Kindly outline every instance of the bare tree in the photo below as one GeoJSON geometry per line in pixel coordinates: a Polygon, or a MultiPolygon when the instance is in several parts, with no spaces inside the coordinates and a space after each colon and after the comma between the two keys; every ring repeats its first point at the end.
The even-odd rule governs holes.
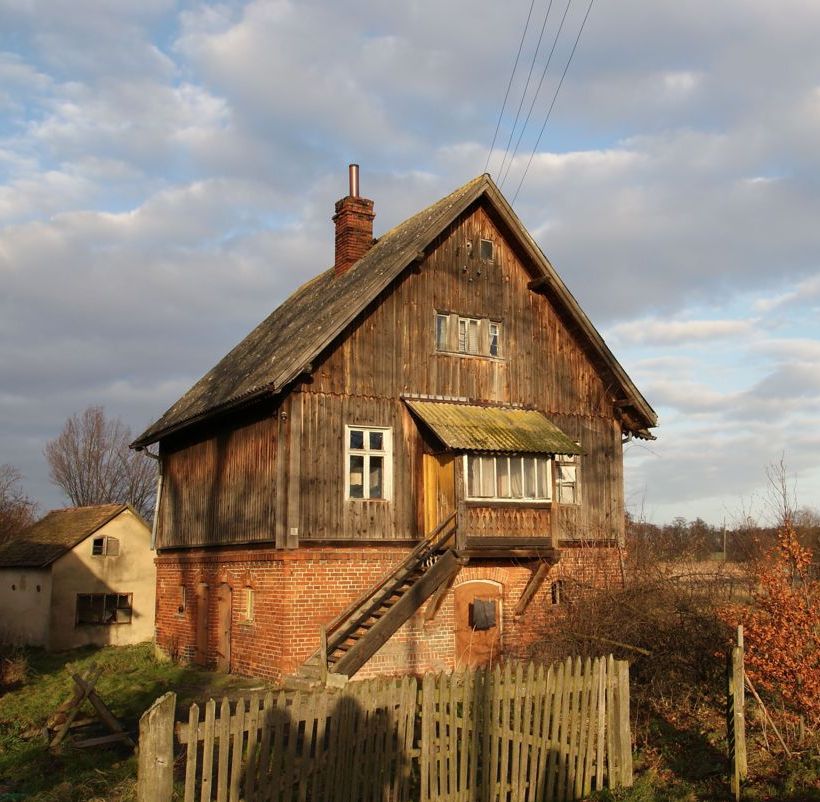
{"type": "Polygon", "coordinates": [[[152,460],[130,449],[131,431],[117,418],[107,419],[101,406],[90,406],[84,412],[69,417],[60,435],[46,444],[45,455],[50,467],[50,479],[60,488],[74,505],[83,506],[106,503],[129,503],[145,518],[151,515],[155,489],[156,468],[152,460]]]}
{"type": "Polygon", "coordinates": [[[36,503],[24,494],[22,487],[22,477],[19,471],[11,465],[3,464],[0,468],[0,543],[7,541],[18,532],[33,522],[36,509],[36,503]]]}

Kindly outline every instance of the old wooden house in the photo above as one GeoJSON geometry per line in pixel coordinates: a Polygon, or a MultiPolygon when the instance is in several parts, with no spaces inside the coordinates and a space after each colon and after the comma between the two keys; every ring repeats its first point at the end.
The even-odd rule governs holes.
{"type": "Polygon", "coordinates": [[[168,654],[243,673],[272,677],[413,671],[473,664],[525,650],[560,602],[562,577],[584,581],[617,568],[617,545],[623,538],[622,440],[649,437],[657,418],[489,176],[478,177],[374,240],[373,202],[358,195],[358,167],[352,165],[349,194],[335,206],[335,265],[299,288],[132,444],[139,449],[158,443],[161,473],[157,520],[157,642],[168,654]]]}

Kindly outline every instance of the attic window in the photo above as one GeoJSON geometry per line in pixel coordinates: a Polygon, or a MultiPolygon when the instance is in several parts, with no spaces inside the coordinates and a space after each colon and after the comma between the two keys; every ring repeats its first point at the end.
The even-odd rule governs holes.
{"type": "Polygon", "coordinates": [[[105,536],[103,537],[94,538],[92,542],[92,555],[97,556],[119,556],[119,541],[117,538],[105,536]]]}
{"type": "Polygon", "coordinates": [[[502,327],[500,323],[486,318],[475,318],[437,312],[435,318],[435,345],[437,351],[476,356],[492,357],[497,358],[501,356],[502,327]]]}
{"type": "Polygon", "coordinates": [[[469,616],[470,614],[470,626],[473,630],[484,631],[494,628],[497,620],[496,609],[496,602],[492,599],[475,599],[470,605],[469,616]]]}
{"type": "Polygon", "coordinates": [[[494,243],[492,240],[486,239],[481,239],[479,243],[479,259],[484,262],[492,262],[495,254],[494,243]]]}

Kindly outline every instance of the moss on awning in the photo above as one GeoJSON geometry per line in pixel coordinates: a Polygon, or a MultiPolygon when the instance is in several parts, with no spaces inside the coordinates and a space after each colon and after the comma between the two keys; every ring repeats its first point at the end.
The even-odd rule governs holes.
{"type": "Polygon", "coordinates": [[[406,399],[407,405],[434,433],[447,446],[456,450],[473,451],[559,454],[581,454],[581,448],[540,412],[506,407],[473,405],[460,403],[416,400],[406,399]]]}

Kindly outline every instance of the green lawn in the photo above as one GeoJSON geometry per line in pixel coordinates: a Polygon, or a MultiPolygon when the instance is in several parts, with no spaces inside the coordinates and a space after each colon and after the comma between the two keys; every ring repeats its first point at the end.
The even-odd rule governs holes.
{"type": "MultiPolygon", "coordinates": [[[[73,691],[69,670],[82,671],[94,665],[104,670],[97,684],[98,693],[132,734],[136,734],[138,718],[156,698],[171,689],[178,694],[178,711],[184,713],[191,702],[247,691],[249,687],[259,687],[260,682],[155,660],[152,645],[79,650],[54,655],[34,650],[23,652],[28,668],[19,684],[0,696],[0,802],[124,802],[135,798],[136,759],[125,746],[84,750],[66,745],[51,751],[40,731],[50,713],[73,691]]],[[[717,802],[728,799],[725,766],[725,731],[718,703],[682,712],[680,708],[644,715],[636,735],[640,746],[635,758],[636,779],[634,787],[613,793],[606,791],[594,797],[602,802],[717,802]]],[[[749,729],[750,780],[742,798],[748,802],[820,802],[820,758],[814,746],[789,763],[764,751],[758,728],[749,729]]]]}
{"type": "Polygon", "coordinates": [[[40,732],[50,713],[71,694],[73,687],[68,670],[80,672],[95,665],[103,670],[95,689],[114,714],[135,737],[139,717],[156,698],[169,690],[177,692],[179,709],[186,709],[191,702],[224,695],[252,685],[259,686],[259,682],[157,660],[150,643],[129,647],[88,648],[55,654],[34,650],[22,652],[29,667],[23,680],[0,696],[0,802],[27,800],[34,802],[123,802],[134,798],[136,761],[127,746],[84,749],[72,749],[70,744],[51,751],[40,732]]]}

